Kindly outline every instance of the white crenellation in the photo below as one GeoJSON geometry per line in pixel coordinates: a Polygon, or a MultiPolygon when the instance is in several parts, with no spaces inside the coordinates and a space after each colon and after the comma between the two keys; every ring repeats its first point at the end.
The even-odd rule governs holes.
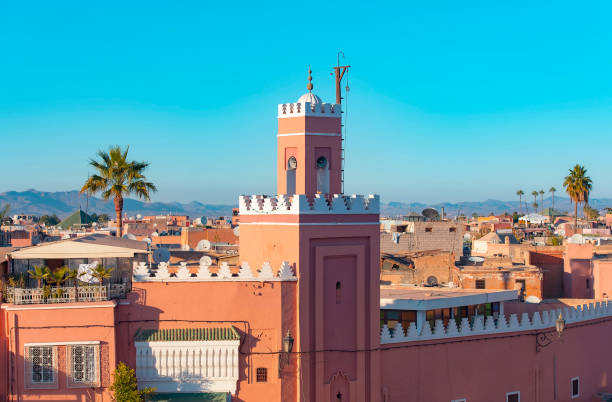
{"type": "Polygon", "coordinates": [[[475,316],[471,325],[468,318],[462,318],[459,329],[454,319],[449,320],[446,327],[442,320],[436,320],[433,330],[428,321],[424,321],[422,328],[418,329],[412,321],[405,332],[401,324],[397,324],[394,330],[390,331],[385,325],[381,334],[381,343],[392,343],[450,338],[501,333],[529,331],[555,331],[556,322],[560,313],[567,324],[612,316],[612,302],[605,301],[598,301],[587,305],[557,309],[546,310],[539,312],[534,312],[531,316],[527,313],[522,313],[520,318],[515,314],[510,314],[508,318],[504,315],[500,315],[496,318],[492,316],[475,316]]]}
{"type": "Polygon", "coordinates": [[[293,270],[291,266],[288,262],[284,261],[281,263],[281,267],[279,271],[278,276],[280,278],[286,278],[284,279],[295,277],[293,270]]]}
{"type": "Polygon", "coordinates": [[[274,278],[274,273],[271,266],[268,262],[264,262],[261,269],[259,274],[259,278],[266,279],[270,279],[274,278]]]}
{"type": "Polygon", "coordinates": [[[170,265],[166,262],[160,262],[158,266],[157,272],[154,275],[158,277],[164,279],[170,278],[170,274],[168,270],[168,265],[170,265]]]}
{"type": "MultiPolygon", "coordinates": [[[[216,276],[212,276],[209,265],[200,264],[197,274],[193,277],[186,263],[181,263],[176,271],[176,275],[172,276],[169,271],[169,267],[168,263],[160,263],[157,269],[152,269],[149,275],[149,268],[146,264],[134,265],[133,274],[133,282],[177,282],[230,281],[296,281],[297,278],[290,263],[285,261],[281,265],[278,270],[278,276],[275,275],[271,265],[267,262],[263,263],[258,275],[255,275],[248,262],[242,262],[237,276],[233,276],[228,262],[223,262],[218,268],[216,276]]],[[[178,266],[171,266],[175,268],[178,266]]]]}
{"type": "Polygon", "coordinates": [[[253,274],[248,262],[243,262],[241,265],[239,273],[239,277],[244,278],[253,278],[253,274]]]}
{"type": "Polygon", "coordinates": [[[209,269],[209,265],[204,264],[200,264],[198,272],[196,276],[196,278],[201,279],[208,279],[213,278],[209,269]]]}
{"type": "Polygon", "coordinates": [[[244,195],[239,197],[239,210],[241,215],[276,214],[380,214],[380,199],[378,195],[369,195],[365,197],[361,195],[347,195],[339,194],[329,195],[317,194],[311,197],[302,194],[298,195],[282,195],[274,196],[254,195],[250,196],[244,195]]]}
{"type": "Polygon", "coordinates": [[[403,328],[400,322],[398,322],[395,327],[393,331],[393,337],[398,338],[405,338],[405,336],[406,336],[403,328]]]}
{"type": "Polygon", "coordinates": [[[224,279],[231,278],[232,274],[228,263],[226,262],[222,262],[218,272],[217,275],[219,278],[224,279]]]}
{"type": "Polygon", "coordinates": [[[342,113],[340,104],[322,103],[301,102],[278,104],[278,118],[285,118],[307,116],[324,117],[341,118],[342,113]]]}
{"type": "Polygon", "coordinates": [[[176,274],[176,277],[180,279],[186,279],[190,277],[191,277],[191,273],[187,266],[187,262],[180,262],[180,265],[178,270],[176,274]]]}
{"type": "Polygon", "coordinates": [[[481,315],[479,315],[474,318],[474,321],[472,325],[472,332],[480,333],[484,332],[484,317],[481,315]]]}
{"type": "Polygon", "coordinates": [[[147,266],[146,262],[134,262],[133,265],[133,276],[141,280],[146,278],[149,277],[149,270],[147,266]]]}

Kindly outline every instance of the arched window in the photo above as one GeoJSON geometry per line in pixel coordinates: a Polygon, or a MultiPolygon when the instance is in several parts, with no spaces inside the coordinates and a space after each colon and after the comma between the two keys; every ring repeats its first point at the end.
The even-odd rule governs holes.
{"type": "Polygon", "coordinates": [[[329,164],[327,158],[321,155],[316,161],[317,177],[317,192],[325,194],[329,193],[329,164]]]}
{"type": "Polygon", "coordinates": [[[296,176],[297,162],[296,158],[292,156],[288,159],[287,163],[286,178],[286,193],[292,195],[296,193],[296,176]]]}
{"type": "Polygon", "coordinates": [[[337,282],[336,283],[336,304],[340,304],[341,302],[341,282],[339,281],[337,282]]]}

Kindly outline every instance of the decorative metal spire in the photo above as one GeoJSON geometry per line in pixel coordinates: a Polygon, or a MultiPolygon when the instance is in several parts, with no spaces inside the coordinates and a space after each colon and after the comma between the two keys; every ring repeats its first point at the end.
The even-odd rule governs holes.
{"type": "Polygon", "coordinates": [[[308,81],[307,88],[309,92],[311,92],[313,88],[312,79],[311,73],[312,73],[310,66],[309,65],[308,76],[308,81]]]}

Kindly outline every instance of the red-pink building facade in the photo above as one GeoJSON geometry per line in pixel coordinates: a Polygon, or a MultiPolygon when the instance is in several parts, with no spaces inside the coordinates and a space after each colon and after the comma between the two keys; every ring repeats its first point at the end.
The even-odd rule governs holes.
{"type": "MultiPolygon", "coordinates": [[[[279,196],[240,196],[240,266],[212,266],[204,259],[198,267],[179,266],[172,270],[163,262],[153,270],[145,263],[136,264],[130,290],[125,297],[89,302],[23,304],[3,303],[0,310],[0,400],[42,400],[111,401],[112,370],[120,360],[135,368],[140,385],[156,385],[159,391],[177,394],[184,392],[216,392],[228,394],[235,401],[358,401],[362,402],[417,401],[591,401],[597,392],[610,390],[612,351],[608,348],[612,308],[607,302],[528,314],[476,317],[473,322],[436,321],[434,326],[380,328],[379,196],[347,196],[342,194],[341,105],[325,103],[309,92],[295,103],[279,104],[277,184],[279,196]],[[560,313],[567,326],[558,337],[555,324],[560,313]]],[[[565,273],[571,276],[574,266],[570,264],[565,273]]]]}

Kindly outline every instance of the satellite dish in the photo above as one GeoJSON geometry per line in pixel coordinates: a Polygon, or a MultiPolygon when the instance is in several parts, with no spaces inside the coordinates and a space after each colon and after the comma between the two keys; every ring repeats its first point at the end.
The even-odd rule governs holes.
{"type": "Polygon", "coordinates": [[[240,233],[239,226],[236,226],[233,230],[234,235],[237,237],[239,237],[239,231],[240,233]]]}
{"type": "Polygon", "coordinates": [[[151,244],[152,242],[151,238],[147,238],[149,237],[145,238],[142,240],[148,244],[151,244]]]}
{"type": "Polygon", "coordinates": [[[136,218],[140,220],[142,217],[142,215],[141,214],[137,214],[136,217],[136,218]]]}
{"type": "Polygon", "coordinates": [[[422,215],[428,219],[432,220],[434,219],[438,219],[440,216],[437,210],[433,208],[425,208],[421,213],[422,215]]]}
{"type": "Polygon", "coordinates": [[[126,239],[133,240],[137,240],[136,236],[130,233],[123,235],[122,237],[126,239]]]}
{"type": "Polygon", "coordinates": [[[541,300],[536,296],[531,295],[533,296],[528,296],[525,300],[525,302],[529,303],[533,303],[536,304],[541,302],[541,300]]]}
{"type": "Polygon", "coordinates": [[[438,281],[436,277],[434,276],[429,276],[427,279],[427,285],[430,286],[438,286],[438,281]]]}
{"type": "Polygon", "coordinates": [[[200,241],[199,241],[196,247],[196,250],[199,251],[206,251],[210,250],[211,246],[211,245],[210,241],[206,240],[202,240],[200,241]]]}
{"type": "Polygon", "coordinates": [[[206,256],[201,257],[199,261],[200,265],[203,265],[208,266],[212,265],[212,260],[209,256],[205,255],[206,256]]]}
{"type": "Polygon", "coordinates": [[[469,261],[475,263],[480,263],[484,262],[484,258],[482,257],[473,256],[468,258],[469,261]]]}
{"type": "Polygon", "coordinates": [[[155,232],[154,232],[150,235],[153,236],[159,236],[159,233],[155,232]]]}
{"type": "Polygon", "coordinates": [[[155,263],[166,262],[168,262],[170,258],[170,253],[167,248],[162,247],[155,250],[153,254],[153,259],[155,263]]]}

